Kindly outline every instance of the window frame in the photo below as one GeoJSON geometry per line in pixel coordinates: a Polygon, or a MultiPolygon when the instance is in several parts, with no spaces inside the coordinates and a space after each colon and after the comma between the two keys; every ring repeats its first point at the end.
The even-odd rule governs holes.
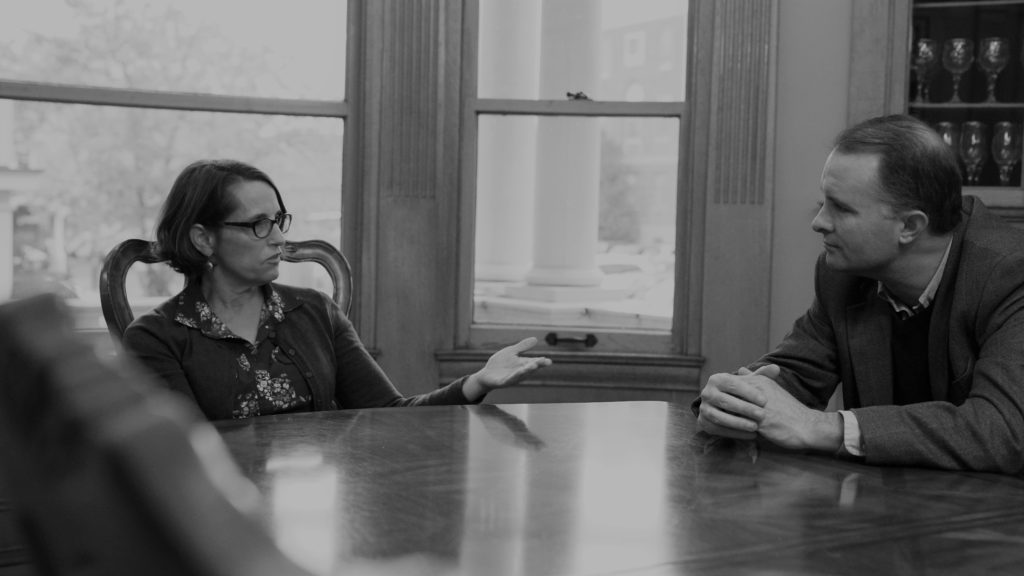
{"type": "Polygon", "coordinates": [[[195,112],[204,112],[345,118],[349,113],[348,101],[273,98],[267,97],[250,97],[151,90],[102,87],[95,86],[0,79],[0,99],[70,104],[176,110],[195,112]]]}
{"type": "MultiPolygon", "coordinates": [[[[695,219],[693,194],[687,193],[690,158],[691,72],[687,73],[684,100],[667,102],[641,102],[594,100],[531,100],[478,97],[479,0],[465,0],[463,18],[461,130],[459,227],[456,326],[457,347],[464,350],[493,350],[498,343],[516,341],[525,337],[554,332],[564,337],[595,333],[600,344],[591,349],[574,347],[570,355],[584,355],[592,361],[622,361],[621,354],[642,355],[646,363],[675,365],[700,363],[698,356],[687,349],[685,341],[688,324],[700,317],[700,302],[689,297],[694,288],[699,288],[700,274],[692,271],[691,223],[695,219]],[[489,325],[473,323],[477,163],[479,120],[481,115],[510,115],[543,117],[572,116],[595,117],[668,118],[678,121],[678,136],[675,285],[672,326],[668,333],[599,327],[580,327],[533,325],[489,325]]],[[[691,13],[687,20],[688,60],[693,46],[694,20],[691,13]]],[[[549,350],[559,356],[558,348],[549,350]]]]}

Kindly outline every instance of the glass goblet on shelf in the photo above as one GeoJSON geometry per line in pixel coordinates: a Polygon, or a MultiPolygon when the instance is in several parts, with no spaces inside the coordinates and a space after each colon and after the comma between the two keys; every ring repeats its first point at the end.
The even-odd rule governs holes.
{"type": "Polygon", "coordinates": [[[995,87],[998,76],[1010,61],[1010,45],[1007,38],[999,37],[988,37],[981,40],[979,47],[978,64],[985,71],[987,80],[987,102],[995,102],[995,87]]]}
{"type": "Polygon", "coordinates": [[[928,102],[930,98],[929,84],[933,73],[939,65],[939,49],[936,41],[928,38],[920,38],[915,42],[912,57],[912,66],[915,73],[917,84],[917,93],[915,101],[919,103],[928,102]]]}
{"type": "Polygon", "coordinates": [[[978,121],[967,121],[962,124],[959,153],[966,167],[967,185],[974,185],[978,183],[982,168],[988,156],[988,126],[978,121]]]}
{"type": "Polygon", "coordinates": [[[1022,137],[1020,125],[1007,121],[1000,121],[994,125],[991,146],[992,157],[999,170],[1000,185],[1009,186],[1011,175],[1016,164],[1021,160],[1022,148],[1022,137]]]}
{"type": "Polygon", "coordinates": [[[974,46],[972,40],[965,38],[950,38],[945,41],[942,54],[942,63],[944,68],[951,73],[953,80],[953,93],[950,102],[962,102],[958,94],[961,76],[969,70],[974,60],[974,46]]]}
{"type": "Polygon", "coordinates": [[[955,153],[959,154],[960,136],[960,126],[955,123],[947,121],[942,121],[935,124],[935,129],[942,139],[955,153]]]}

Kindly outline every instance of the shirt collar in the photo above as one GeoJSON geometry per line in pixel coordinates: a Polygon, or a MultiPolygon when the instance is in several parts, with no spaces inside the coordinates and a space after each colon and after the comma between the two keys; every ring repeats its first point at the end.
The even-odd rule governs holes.
{"type": "Polygon", "coordinates": [[[939,287],[952,245],[952,239],[947,244],[941,260],[928,284],[914,305],[909,307],[897,299],[880,280],[877,284],[877,293],[881,298],[889,303],[897,314],[904,318],[909,318],[928,308],[934,299],[939,287]]]}
{"type": "MultiPolygon", "coordinates": [[[[172,316],[177,323],[191,328],[200,330],[204,335],[213,338],[226,338],[232,336],[230,330],[216,317],[202,293],[200,281],[195,281],[188,284],[177,296],[172,311],[172,316]]],[[[297,302],[287,300],[271,283],[261,287],[264,297],[264,302],[261,312],[261,323],[265,320],[271,320],[277,323],[282,322],[286,311],[290,310],[297,306],[297,302]]]]}

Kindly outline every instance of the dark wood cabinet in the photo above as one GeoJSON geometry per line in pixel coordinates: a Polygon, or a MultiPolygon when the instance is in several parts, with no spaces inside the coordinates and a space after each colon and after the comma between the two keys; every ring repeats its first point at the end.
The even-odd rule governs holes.
{"type": "Polygon", "coordinates": [[[957,149],[961,161],[968,193],[977,194],[991,204],[1012,206],[1021,203],[1021,143],[1024,133],[1024,1],[1010,0],[982,1],[916,1],[911,4],[910,41],[907,51],[908,74],[906,107],[909,113],[922,119],[946,134],[948,142],[957,149]]]}

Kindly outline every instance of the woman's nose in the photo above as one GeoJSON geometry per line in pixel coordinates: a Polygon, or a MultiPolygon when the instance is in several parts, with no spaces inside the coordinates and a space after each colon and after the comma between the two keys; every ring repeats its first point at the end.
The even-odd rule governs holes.
{"type": "Polygon", "coordinates": [[[282,245],[286,242],[286,238],[285,233],[280,230],[279,226],[275,223],[271,228],[271,232],[268,236],[270,243],[276,245],[282,245]]]}

